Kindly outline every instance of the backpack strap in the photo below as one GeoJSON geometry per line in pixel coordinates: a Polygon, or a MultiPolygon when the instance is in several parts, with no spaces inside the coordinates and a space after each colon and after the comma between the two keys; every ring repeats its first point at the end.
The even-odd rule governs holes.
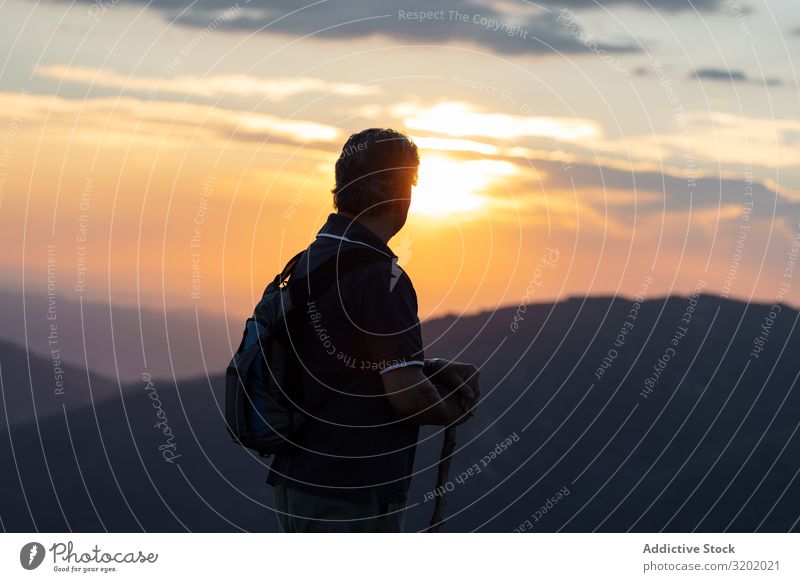
{"type": "Polygon", "coordinates": [[[272,283],[279,287],[288,279],[292,271],[303,254],[305,250],[299,252],[287,262],[282,271],[277,275],[272,283]]]}
{"type": "Polygon", "coordinates": [[[358,269],[374,263],[391,261],[389,257],[372,249],[358,246],[359,247],[341,247],[335,254],[325,259],[316,267],[301,275],[297,273],[291,277],[289,288],[292,304],[294,306],[305,304],[310,299],[318,295],[328,287],[350,273],[358,269]]]}
{"type": "MultiPolygon", "coordinates": [[[[276,321],[275,308],[288,313],[293,306],[306,304],[310,298],[316,296],[329,286],[347,274],[357,269],[379,261],[388,261],[389,257],[367,247],[341,247],[337,252],[323,260],[318,266],[302,274],[294,272],[302,256],[307,249],[298,253],[287,262],[284,268],[265,289],[261,299],[254,309],[252,319],[256,322],[276,321]],[[271,292],[280,290],[288,300],[285,305],[282,298],[279,308],[267,300],[271,292]]],[[[265,323],[258,323],[263,327],[265,323]]]]}

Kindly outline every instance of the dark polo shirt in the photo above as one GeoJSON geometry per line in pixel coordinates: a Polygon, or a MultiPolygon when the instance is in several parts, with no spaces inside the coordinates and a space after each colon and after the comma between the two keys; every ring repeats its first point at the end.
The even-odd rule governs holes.
{"type": "Polygon", "coordinates": [[[325,496],[358,500],[367,498],[371,489],[376,489],[381,501],[403,501],[407,498],[418,437],[418,426],[398,419],[385,394],[381,374],[401,366],[422,365],[424,358],[416,294],[410,279],[397,265],[397,256],[364,225],[337,214],[332,214],[292,273],[298,278],[341,250],[357,245],[383,255],[380,260],[345,274],[306,304],[294,306],[296,317],[291,326],[290,339],[302,365],[302,382],[297,399],[308,419],[295,439],[295,446],[275,456],[267,477],[267,484],[281,483],[325,496]]]}

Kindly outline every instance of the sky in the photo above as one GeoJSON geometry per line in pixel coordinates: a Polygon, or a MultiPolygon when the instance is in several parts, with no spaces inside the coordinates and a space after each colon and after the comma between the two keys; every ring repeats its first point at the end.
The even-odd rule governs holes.
{"type": "Polygon", "coordinates": [[[415,284],[422,318],[587,295],[616,295],[645,298],[702,291],[739,299],[800,305],[800,93],[794,55],[800,54],[800,1],[530,1],[507,0],[255,2],[219,0],[112,0],[88,2],[5,0],[0,6],[0,280],[3,288],[159,309],[193,309],[243,316],[285,261],[309,243],[332,210],[333,167],[347,135],[368,127],[392,127],[407,132],[420,148],[422,163],[407,227],[389,243],[415,284]]]}

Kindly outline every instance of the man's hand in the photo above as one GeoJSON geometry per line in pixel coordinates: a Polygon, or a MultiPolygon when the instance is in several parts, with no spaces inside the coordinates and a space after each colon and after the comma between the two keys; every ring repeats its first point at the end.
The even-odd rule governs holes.
{"type": "Polygon", "coordinates": [[[475,365],[459,362],[453,362],[438,358],[426,360],[422,371],[436,388],[442,399],[457,398],[458,406],[466,413],[459,423],[463,422],[469,417],[474,415],[473,411],[477,405],[480,397],[479,372],[475,365]]]}
{"type": "Polygon", "coordinates": [[[424,366],[407,366],[394,369],[382,375],[384,388],[394,410],[400,418],[416,424],[426,424],[446,426],[463,423],[470,418],[479,398],[478,370],[470,364],[436,359],[426,360],[424,366]]]}

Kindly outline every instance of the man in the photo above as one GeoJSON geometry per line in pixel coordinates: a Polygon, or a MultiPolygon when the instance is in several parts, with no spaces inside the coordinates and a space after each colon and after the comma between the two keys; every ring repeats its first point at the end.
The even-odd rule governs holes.
{"type": "Polygon", "coordinates": [[[397,258],[386,244],[405,225],[419,163],[417,148],[408,136],[390,129],[368,129],[349,137],[336,164],[335,213],[330,216],[291,274],[300,277],[332,257],[355,247],[368,250],[374,260],[344,274],[304,304],[295,308],[300,314],[290,327],[290,341],[302,366],[302,382],[295,401],[307,419],[290,449],[275,456],[266,481],[274,486],[276,507],[283,532],[338,531],[403,531],[405,508],[420,424],[449,425],[466,421],[477,402],[477,371],[472,365],[425,360],[417,311],[417,298],[409,277],[397,265],[397,258]],[[427,378],[435,372],[439,389],[427,378]]]}

